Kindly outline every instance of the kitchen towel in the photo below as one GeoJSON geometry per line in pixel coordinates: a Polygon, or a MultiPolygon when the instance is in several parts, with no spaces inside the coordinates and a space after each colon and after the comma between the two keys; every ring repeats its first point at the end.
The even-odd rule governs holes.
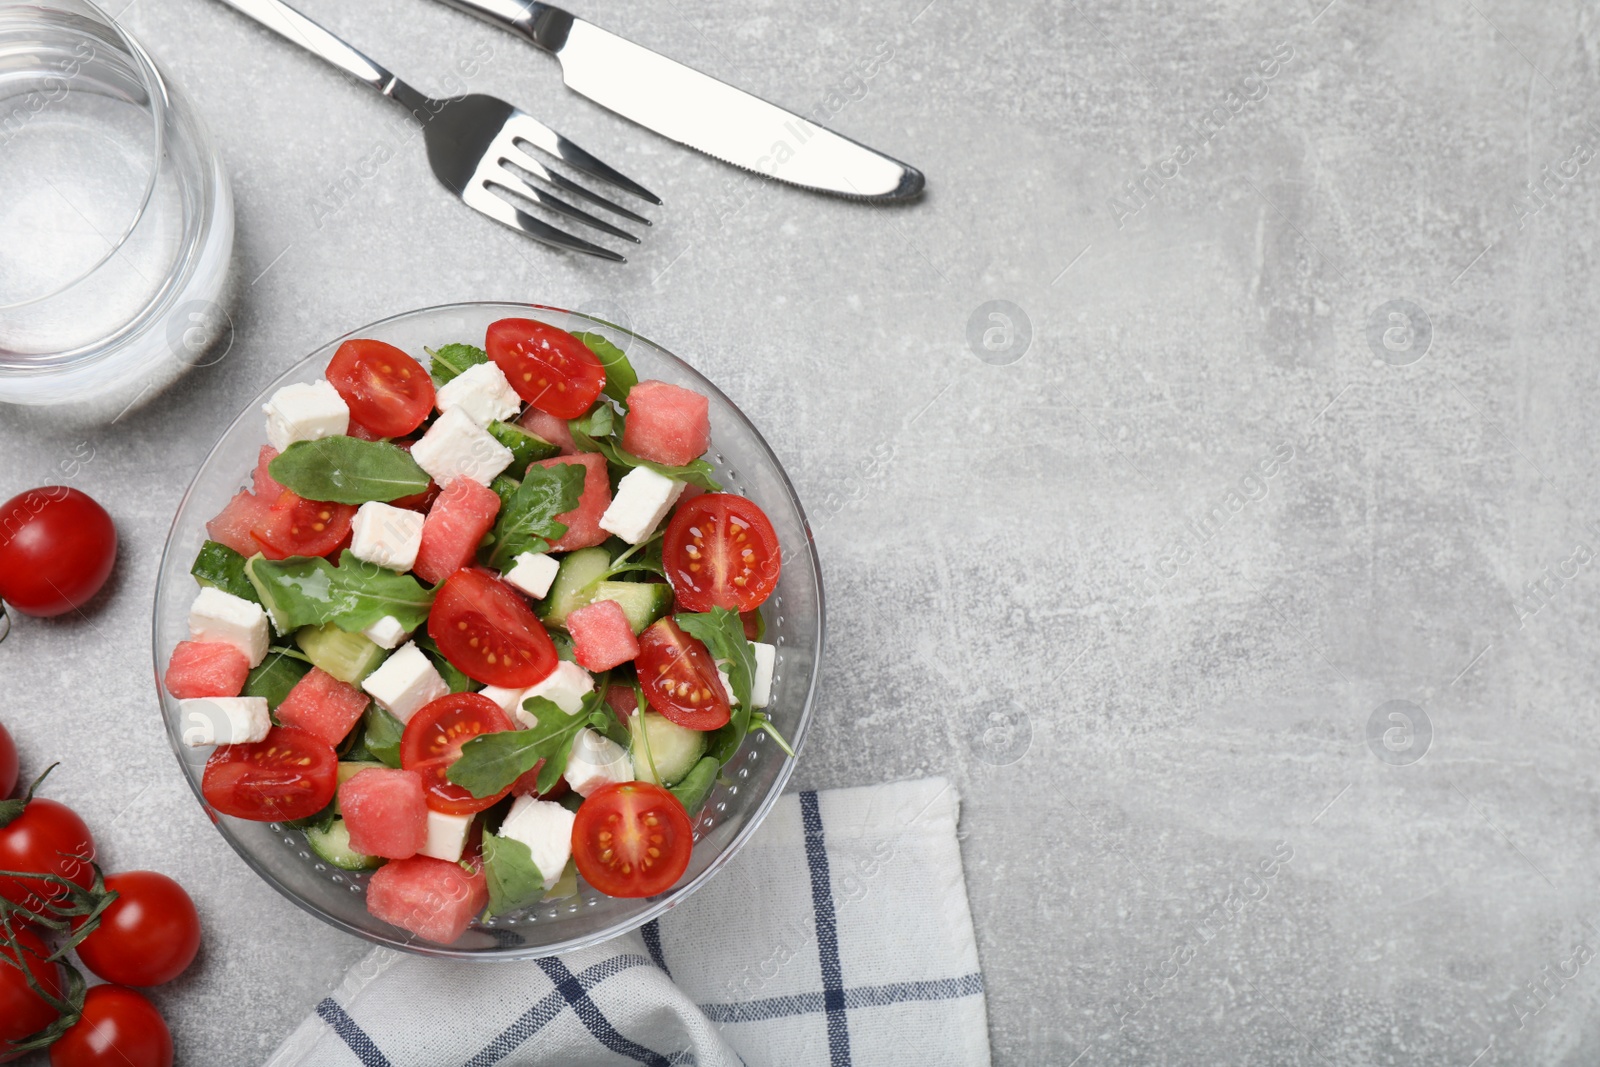
{"type": "Polygon", "coordinates": [[[588,950],[522,963],[460,965],[379,949],[360,962],[275,1053],[267,1067],[517,1067],[634,1064],[734,1067],[907,1064],[922,1067],[978,1067],[990,1063],[985,1001],[957,840],[958,796],[946,779],[923,780],[784,796],[742,851],[717,877],[658,921],[588,950]]]}

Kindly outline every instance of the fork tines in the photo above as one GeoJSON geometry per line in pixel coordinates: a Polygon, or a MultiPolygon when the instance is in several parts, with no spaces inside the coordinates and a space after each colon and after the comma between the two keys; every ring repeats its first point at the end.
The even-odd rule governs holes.
{"type": "Polygon", "coordinates": [[[577,206],[548,190],[545,186],[594,205],[628,222],[649,227],[650,220],[542,164],[533,151],[543,152],[573,169],[655,205],[663,203],[656,195],[527,114],[517,111],[508,117],[482,157],[461,197],[468,205],[486,215],[529,236],[554,245],[617,262],[626,262],[623,255],[568,233],[528,213],[517,201],[525,201],[586,225],[602,233],[638,244],[640,237],[577,206]]]}

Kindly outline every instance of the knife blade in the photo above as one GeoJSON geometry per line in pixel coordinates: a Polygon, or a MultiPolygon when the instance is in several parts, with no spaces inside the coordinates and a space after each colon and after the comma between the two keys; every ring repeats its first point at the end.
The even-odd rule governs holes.
{"type": "Polygon", "coordinates": [[[450,5],[518,33],[560,61],[566,86],[645,128],[736,166],[797,186],[862,200],[897,201],[915,198],[925,187],[922,172],[771,103],[632,42],[551,5],[523,0],[442,0],[450,5]]]}

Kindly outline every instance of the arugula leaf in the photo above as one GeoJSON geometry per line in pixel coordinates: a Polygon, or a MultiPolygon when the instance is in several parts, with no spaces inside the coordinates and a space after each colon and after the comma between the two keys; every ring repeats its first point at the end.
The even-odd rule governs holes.
{"type": "Polygon", "coordinates": [[[431,661],[452,693],[475,691],[482,688],[482,684],[477,682],[449,661],[428,634],[419,632],[412,637],[412,641],[431,661]]]}
{"type": "Polygon", "coordinates": [[[505,503],[491,533],[493,543],[485,563],[499,571],[509,570],[517,556],[525,552],[546,552],[567,530],[565,524],[555,521],[555,517],[578,508],[587,469],[578,463],[558,463],[550,466],[530,466],[520,485],[505,503]]]}
{"type": "Polygon", "coordinates": [[[742,744],[751,724],[750,694],[754,675],[754,653],[750,643],[745,637],[738,613],[726,608],[714,608],[708,613],[679,613],[673,617],[680,628],[706,645],[712,656],[727,673],[735,695],[735,702],[729,723],[713,732],[710,741],[710,753],[724,765],[735,755],[742,744]]]}
{"type": "Polygon", "coordinates": [[[458,758],[445,773],[449,781],[466,789],[479,799],[491,796],[508,786],[543,760],[536,784],[540,792],[548,791],[565,771],[573,740],[581,729],[599,722],[607,678],[603,675],[597,679],[597,689],[586,695],[577,714],[569,715],[548,698],[532,697],[524,701],[523,708],[536,718],[536,725],[530,728],[479,735],[465,743],[458,758]]]}
{"type": "Polygon", "coordinates": [[[721,763],[709,754],[697,762],[685,776],[675,786],[669,787],[669,792],[678,799],[692,819],[698,815],[715,786],[721,763]]]}
{"type": "Polygon", "coordinates": [[[602,335],[594,332],[578,332],[573,335],[583,342],[600,361],[605,369],[606,377],[604,392],[626,406],[628,393],[639,380],[624,352],[602,335]]]}
{"type": "Polygon", "coordinates": [[[314,501],[360,504],[372,501],[386,502],[418,494],[427,489],[431,478],[405,450],[387,442],[365,440],[341,435],[293,443],[269,464],[268,471],[271,477],[303,498],[314,501]]]}
{"type": "Polygon", "coordinates": [[[400,745],[405,725],[395,716],[375,703],[371,703],[364,714],[364,742],[367,752],[390,768],[399,768],[401,764],[400,755],[400,745]]]}
{"type": "Polygon", "coordinates": [[[245,572],[246,557],[229,547],[218,542],[207,540],[202,546],[191,568],[191,574],[202,583],[211,585],[227,593],[259,604],[259,599],[245,572]]]}
{"type": "Polygon", "coordinates": [[[347,549],[342,552],[337,568],[321,557],[291,557],[273,562],[259,556],[250,559],[246,570],[278,633],[288,633],[302,626],[331,623],[346,632],[359,632],[386,616],[394,616],[408,631],[420,627],[427,619],[435,593],[408,574],[402,574],[359,560],[347,549]]]}
{"type": "Polygon", "coordinates": [[[723,486],[713,477],[713,468],[704,458],[698,458],[684,466],[671,466],[644,459],[624,449],[620,444],[625,426],[624,417],[603,400],[583,416],[570,420],[568,424],[576,448],[581,451],[601,453],[610,464],[626,468],[645,467],[671,479],[688,483],[713,492],[720,492],[723,486]]]}
{"type": "Polygon", "coordinates": [[[279,647],[272,647],[259,666],[250,671],[240,695],[247,697],[261,697],[267,700],[269,709],[275,709],[310,669],[309,663],[305,662],[300,652],[279,647]]]}
{"type": "Polygon", "coordinates": [[[487,362],[487,354],[483,349],[465,343],[454,343],[441,346],[438,350],[424,349],[431,358],[430,372],[436,385],[441,387],[471,367],[487,362]]]}
{"type": "Polygon", "coordinates": [[[544,893],[544,876],[533,861],[527,845],[515,839],[485,832],[482,837],[482,855],[489,897],[486,914],[493,917],[535,903],[544,893]]]}

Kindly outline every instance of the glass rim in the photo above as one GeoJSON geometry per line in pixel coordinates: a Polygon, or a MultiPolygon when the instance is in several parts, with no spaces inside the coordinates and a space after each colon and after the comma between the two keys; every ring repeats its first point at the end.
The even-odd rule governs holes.
{"type": "Polygon", "coordinates": [[[9,303],[0,303],[0,312],[26,307],[60,296],[85,281],[121,251],[148,211],[154,197],[166,148],[166,122],[171,103],[165,81],[149,53],[95,0],[36,0],[36,7],[67,11],[72,5],[86,8],[99,23],[112,34],[131,59],[148,102],[146,106],[152,125],[151,164],[145,186],[136,208],[119,235],[111,241],[105,253],[77,275],[48,292],[9,303]]]}
{"type": "MultiPolygon", "coordinates": [[[[158,701],[163,697],[160,624],[163,583],[189,502],[213,461],[246,419],[259,415],[260,404],[317,354],[339,343],[393,322],[464,308],[496,308],[557,313],[605,326],[647,345],[697,378],[737,416],[773,472],[804,533],[804,552],[816,597],[815,649],[809,668],[804,697],[791,742],[795,755],[784,759],[770,788],[736,832],[693,880],[668,890],[646,908],[599,931],[530,948],[489,952],[461,949],[401,936],[385,937],[344,920],[320,908],[280,880],[233,832],[226,818],[211,818],[212,825],[241,859],[260,878],[303,911],[336,928],[381,947],[431,958],[488,963],[524,961],[574,951],[612,940],[658,918],[706,884],[744,847],[782,796],[802,755],[813,715],[826,639],[826,600],[814,533],[795,487],[770,444],[741,408],[709,378],[669,349],[632,330],[584,312],[526,301],[457,301],[405,311],[372,321],[318,345],[276,377],[227,425],[200,464],[178,504],[161,553],[151,618],[151,651],[158,701]]],[[[185,744],[162,702],[162,723],[183,777],[203,809],[209,812],[199,781],[185,769],[185,744]]]]}

